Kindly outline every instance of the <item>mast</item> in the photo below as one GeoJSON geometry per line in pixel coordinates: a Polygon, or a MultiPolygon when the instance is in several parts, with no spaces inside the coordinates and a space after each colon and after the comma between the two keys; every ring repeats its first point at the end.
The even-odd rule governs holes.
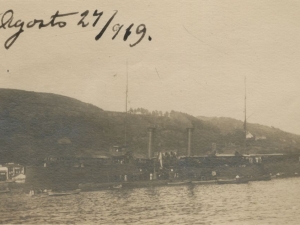
{"type": "Polygon", "coordinates": [[[125,138],[125,144],[124,142],[125,146],[124,146],[126,149],[127,145],[127,113],[128,109],[127,111],[128,97],[128,60],[126,63],[126,90],[125,105],[125,117],[124,122],[125,138]]]}
{"type": "Polygon", "coordinates": [[[247,114],[246,107],[246,99],[247,101],[246,94],[246,76],[245,78],[245,99],[244,102],[245,100],[244,104],[245,104],[244,108],[245,106],[244,111],[245,116],[244,121],[244,131],[245,135],[244,139],[245,137],[244,142],[244,152],[246,151],[246,147],[247,131],[247,120],[245,119],[247,119],[246,115],[247,117],[246,112],[247,114]]]}

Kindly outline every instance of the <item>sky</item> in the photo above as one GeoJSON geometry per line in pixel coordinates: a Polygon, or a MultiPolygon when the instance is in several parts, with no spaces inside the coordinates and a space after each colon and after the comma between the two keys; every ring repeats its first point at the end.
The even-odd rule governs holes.
{"type": "MultiPolygon", "coordinates": [[[[228,117],[243,120],[244,114],[245,76],[247,91],[247,122],[271,126],[293,133],[300,134],[300,87],[300,78],[298,74],[300,70],[300,2],[289,0],[285,1],[273,0],[249,0],[239,1],[235,0],[147,1],[81,1],[77,0],[63,1],[1,1],[0,20],[7,10],[13,9],[13,23],[19,19],[27,23],[34,19],[43,19],[46,23],[50,22],[50,17],[58,11],[63,14],[74,12],[79,14],[56,19],[68,23],[62,28],[49,26],[40,29],[36,26],[32,28],[24,27],[24,31],[9,49],[4,48],[5,41],[20,29],[15,27],[0,29],[0,87],[58,94],[75,98],[81,101],[93,104],[105,110],[125,111],[126,74],[128,74],[128,109],[141,107],[151,110],[168,111],[172,110],[185,112],[194,116],[228,117]],[[137,41],[143,34],[136,34],[136,28],[143,23],[146,28],[145,37],[134,47],[129,46],[137,41]],[[95,38],[116,11],[117,13],[98,42],[95,38]],[[90,23],[85,28],[76,24],[83,18],[79,15],[87,10],[90,12],[83,21],[90,23]],[[111,39],[115,33],[112,29],[115,24],[124,25],[114,40],[111,39]],[[96,18],[93,14],[96,9],[103,14],[96,25],[92,26],[96,18]],[[125,29],[133,23],[130,34],[124,42],[125,29]]],[[[3,21],[8,21],[10,14],[6,14],[3,21]]]]}

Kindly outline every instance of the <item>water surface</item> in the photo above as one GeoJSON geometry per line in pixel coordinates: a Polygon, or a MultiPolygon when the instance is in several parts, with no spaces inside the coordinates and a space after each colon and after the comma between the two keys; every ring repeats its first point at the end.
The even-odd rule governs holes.
{"type": "Polygon", "coordinates": [[[249,224],[300,224],[300,178],[290,178],[244,184],[212,185],[200,185],[174,186],[121,190],[112,190],[93,192],[84,192],[78,195],[53,197],[46,196],[30,197],[20,193],[0,194],[0,223],[10,224],[14,223],[41,224],[136,224],[249,224]]]}

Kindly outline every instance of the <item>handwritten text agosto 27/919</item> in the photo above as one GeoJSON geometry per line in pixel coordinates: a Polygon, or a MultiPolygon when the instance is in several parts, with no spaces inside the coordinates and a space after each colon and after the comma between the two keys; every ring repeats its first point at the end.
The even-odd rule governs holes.
{"type": "MultiPolygon", "coordinates": [[[[0,14],[2,15],[0,23],[0,29],[20,28],[19,30],[11,36],[5,41],[4,46],[7,50],[10,48],[24,31],[25,28],[29,29],[38,26],[39,29],[49,27],[47,26],[55,27],[64,28],[68,23],[62,20],[63,17],[73,16],[79,14],[79,12],[74,12],[62,14],[58,11],[50,17],[50,21],[47,23],[42,19],[34,19],[26,23],[21,20],[14,20],[14,11],[10,9],[5,12],[0,14]]],[[[82,17],[78,19],[77,25],[84,28],[89,26],[91,21],[93,27],[95,27],[103,15],[103,11],[96,10],[91,14],[88,9],[79,15],[82,17]]],[[[134,22],[125,29],[123,24],[116,24],[111,27],[114,33],[112,40],[113,40],[117,37],[121,30],[124,30],[125,33],[123,37],[123,41],[127,41],[127,40],[132,33],[131,29],[134,27],[134,22]]],[[[140,24],[136,27],[135,34],[140,36],[138,40],[134,43],[128,45],[131,47],[135,46],[142,41],[146,34],[147,29],[145,24],[140,24]]],[[[97,42],[103,35],[114,19],[118,12],[117,9],[102,28],[99,33],[94,37],[97,42]]],[[[149,35],[147,40],[151,41],[152,39],[149,35]]]]}

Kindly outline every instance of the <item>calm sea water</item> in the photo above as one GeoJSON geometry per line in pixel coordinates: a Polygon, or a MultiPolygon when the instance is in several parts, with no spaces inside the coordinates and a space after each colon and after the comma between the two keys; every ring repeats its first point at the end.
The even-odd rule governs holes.
{"type": "Polygon", "coordinates": [[[77,224],[171,224],[292,224],[300,224],[300,177],[260,182],[254,182],[247,184],[209,185],[165,187],[119,190],[113,190],[94,192],[83,192],[78,195],[54,197],[45,196],[31,197],[19,193],[0,194],[0,223],[9,224],[77,224]]]}

